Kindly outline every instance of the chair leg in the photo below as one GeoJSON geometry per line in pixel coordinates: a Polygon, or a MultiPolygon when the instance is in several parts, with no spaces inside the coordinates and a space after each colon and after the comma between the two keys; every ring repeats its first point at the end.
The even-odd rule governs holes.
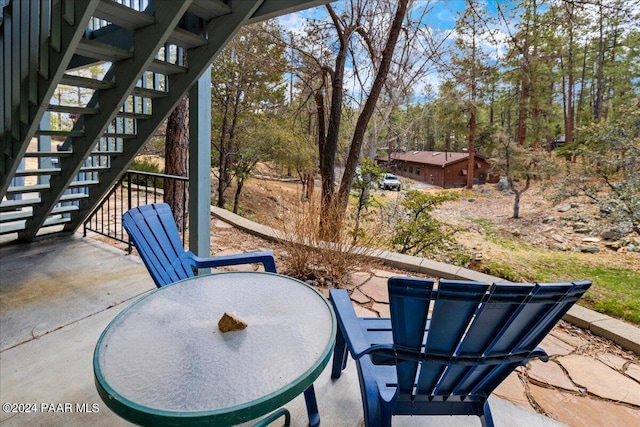
{"type": "Polygon", "coordinates": [[[377,396],[363,397],[367,402],[363,402],[364,416],[364,421],[365,427],[392,427],[393,405],[386,404],[379,400],[377,396]]]}
{"type": "Polygon", "coordinates": [[[270,424],[277,419],[284,416],[285,420],[285,426],[290,426],[291,419],[289,411],[285,408],[281,408],[256,423],[251,427],[265,427],[270,424]]]}
{"type": "Polygon", "coordinates": [[[320,424],[320,417],[317,404],[314,387],[312,384],[311,386],[304,391],[304,396],[308,414],[310,427],[318,427],[320,424]]]}
{"type": "Polygon", "coordinates": [[[366,360],[367,356],[355,362],[358,370],[358,376],[362,401],[365,427],[391,427],[391,421],[393,410],[393,404],[383,401],[379,393],[378,385],[371,371],[371,362],[366,360]]]}
{"type": "Polygon", "coordinates": [[[344,337],[340,328],[338,328],[336,336],[336,341],[334,349],[333,359],[332,366],[331,378],[337,379],[341,376],[341,372],[346,368],[348,354],[348,350],[346,345],[346,341],[344,337]]]}
{"type": "Polygon", "coordinates": [[[484,402],[483,408],[483,412],[480,416],[482,427],[494,427],[492,416],[490,409],[488,400],[484,402]]]}

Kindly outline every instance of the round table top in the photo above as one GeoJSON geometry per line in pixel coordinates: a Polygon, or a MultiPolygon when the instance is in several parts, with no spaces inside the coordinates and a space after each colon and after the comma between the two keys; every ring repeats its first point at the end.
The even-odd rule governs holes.
{"type": "Polygon", "coordinates": [[[253,419],[280,407],[307,389],[323,370],[330,358],[336,332],[336,320],[330,305],[324,296],[306,284],[292,278],[276,274],[256,272],[222,272],[181,281],[156,290],[138,300],[119,314],[107,327],[97,343],[94,355],[94,370],[98,391],[109,407],[124,418],[138,423],[210,421],[219,424],[233,424],[253,419]],[[234,314],[248,324],[245,329],[223,333],[218,329],[218,322],[225,312],[234,314]]]}

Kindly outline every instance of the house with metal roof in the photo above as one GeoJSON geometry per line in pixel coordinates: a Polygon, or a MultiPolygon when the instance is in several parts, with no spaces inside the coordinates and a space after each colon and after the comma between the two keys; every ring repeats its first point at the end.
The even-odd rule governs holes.
{"type": "MultiPolygon", "coordinates": [[[[390,160],[388,156],[379,157],[376,159],[378,164],[383,166],[397,175],[444,188],[450,188],[465,187],[467,180],[467,168],[469,156],[469,152],[412,151],[391,153],[390,160]]],[[[489,180],[490,165],[483,156],[476,154],[474,158],[474,182],[483,184],[489,180]]]]}

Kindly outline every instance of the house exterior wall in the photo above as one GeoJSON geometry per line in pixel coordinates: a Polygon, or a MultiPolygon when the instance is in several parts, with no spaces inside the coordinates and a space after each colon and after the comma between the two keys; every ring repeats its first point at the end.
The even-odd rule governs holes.
{"type": "MultiPolygon", "coordinates": [[[[397,161],[393,171],[396,175],[419,181],[444,188],[457,188],[466,186],[467,177],[466,175],[467,165],[467,159],[454,163],[448,164],[443,167],[439,165],[432,165],[407,161],[397,161]]],[[[474,177],[483,185],[489,178],[489,165],[484,159],[476,158],[476,166],[474,170],[474,177]]]]}
{"type": "Polygon", "coordinates": [[[425,182],[430,184],[434,181],[433,185],[443,186],[439,183],[443,182],[443,176],[441,168],[419,163],[405,161],[407,162],[399,162],[395,168],[395,174],[400,176],[419,181],[425,182]]]}
{"type": "Polygon", "coordinates": [[[445,176],[443,188],[457,188],[466,186],[467,181],[467,177],[466,173],[467,169],[467,160],[446,166],[445,167],[445,176]]]}

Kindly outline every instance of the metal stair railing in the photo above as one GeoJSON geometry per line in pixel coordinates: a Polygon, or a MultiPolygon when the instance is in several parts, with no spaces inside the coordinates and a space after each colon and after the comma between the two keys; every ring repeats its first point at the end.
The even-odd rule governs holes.
{"type": "Polygon", "coordinates": [[[183,244],[185,243],[186,233],[188,222],[188,208],[187,204],[189,179],[185,177],[132,170],[128,170],[93,210],[84,222],[83,229],[83,236],[87,237],[87,232],[92,232],[128,245],[128,252],[131,253],[132,247],[131,242],[121,223],[122,215],[131,208],[152,203],[157,203],[165,200],[166,191],[173,191],[169,198],[173,200],[180,200],[185,207],[183,216],[177,221],[181,228],[181,236],[183,244]]]}

